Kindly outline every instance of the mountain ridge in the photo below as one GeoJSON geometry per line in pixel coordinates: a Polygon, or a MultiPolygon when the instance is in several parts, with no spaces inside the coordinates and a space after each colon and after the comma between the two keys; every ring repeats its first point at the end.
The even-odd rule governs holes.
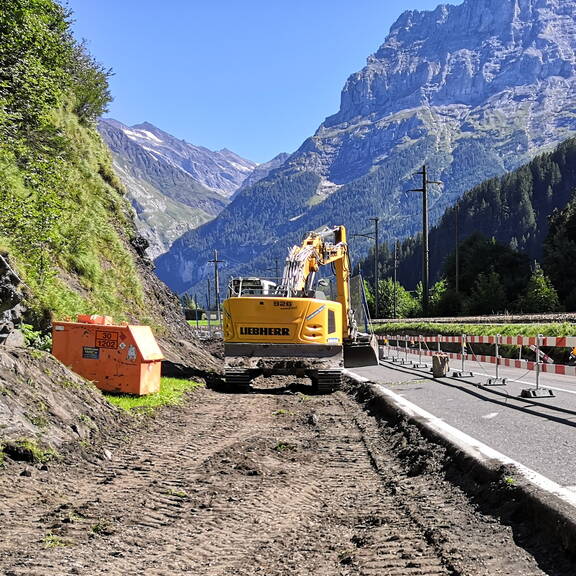
{"type": "MultiPolygon", "coordinates": [[[[326,119],[309,139],[265,180],[239,192],[215,220],[180,238],[157,262],[158,275],[180,293],[196,286],[208,271],[203,268],[205,250],[218,246],[230,274],[247,273],[265,267],[271,245],[289,246],[308,230],[345,221],[351,232],[363,232],[368,217],[379,216],[387,238],[403,238],[417,231],[420,225],[419,204],[407,191],[419,183],[412,176],[424,163],[429,165],[432,178],[444,181],[443,192],[431,191],[431,223],[467,190],[485,180],[514,169],[540,153],[550,149],[576,132],[576,33],[572,24],[576,16],[576,6],[570,0],[467,0],[459,6],[442,5],[432,11],[409,11],[400,16],[380,49],[368,59],[366,67],[349,77],[342,92],[340,111],[326,119]],[[294,195],[294,205],[275,210],[285,194],[294,195]],[[307,190],[302,190],[302,174],[309,174],[307,190]],[[253,216],[245,209],[248,203],[254,203],[253,216]],[[222,236],[231,239],[227,246],[222,246],[222,236]],[[234,218],[244,218],[243,228],[234,218]],[[247,244],[239,247],[238,238],[247,244]]],[[[367,242],[356,247],[356,253],[366,252],[367,242]]]]}
{"type": "Polygon", "coordinates": [[[174,136],[146,121],[129,127],[116,119],[106,118],[99,121],[99,131],[113,154],[114,166],[124,185],[136,213],[139,232],[149,241],[148,256],[156,258],[168,250],[174,241],[188,231],[216,217],[248,178],[253,182],[267,175],[269,171],[279,165],[281,156],[261,165],[243,158],[227,148],[215,152],[201,146],[191,144],[174,136]]]}

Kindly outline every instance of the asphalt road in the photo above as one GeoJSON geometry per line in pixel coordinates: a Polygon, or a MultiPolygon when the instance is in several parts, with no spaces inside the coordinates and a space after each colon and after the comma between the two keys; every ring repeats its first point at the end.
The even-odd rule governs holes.
{"type": "MultiPolygon", "coordinates": [[[[450,376],[454,370],[460,370],[462,362],[451,359],[449,377],[434,379],[430,372],[431,358],[423,358],[428,367],[419,369],[384,361],[380,366],[355,368],[351,371],[386,387],[456,428],[563,486],[576,491],[576,381],[574,377],[550,374],[540,374],[539,386],[553,390],[555,396],[544,398],[520,398],[521,389],[535,388],[535,372],[518,369],[499,367],[499,377],[507,379],[505,385],[486,386],[487,379],[495,377],[496,365],[467,362],[466,369],[472,371],[473,377],[455,378],[450,376]]],[[[418,361],[417,355],[409,354],[408,358],[418,361]]]]}

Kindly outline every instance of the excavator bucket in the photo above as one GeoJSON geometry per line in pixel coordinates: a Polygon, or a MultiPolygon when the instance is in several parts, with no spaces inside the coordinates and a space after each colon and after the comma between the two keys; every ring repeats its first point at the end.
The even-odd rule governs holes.
{"type": "Polygon", "coordinates": [[[344,344],[344,366],[348,368],[379,365],[379,353],[378,344],[375,334],[360,336],[356,342],[344,344]]]}

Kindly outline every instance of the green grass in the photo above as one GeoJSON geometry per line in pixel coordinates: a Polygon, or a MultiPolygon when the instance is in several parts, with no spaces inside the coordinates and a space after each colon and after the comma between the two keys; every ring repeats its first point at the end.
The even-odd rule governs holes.
{"type": "Polygon", "coordinates": [[[292,444],[283,442],[278,442],[274,447],[273,449],[277,452],[281,453],[286,452],[292,452],[296,450],[296,446],[292,444]]]}
{"type": "Polygon", "coordinates": [[[162,378],[160,389],[158,393],[145,396],[138,396],[123,394],[120,395],[116,394],[104,393],[107,400],[111,403],[124,410],[129,412],[134,411],[149,413],[158,407],[180,405],[183,403],[185,393],[195,389],[204,385],[193,381],[173,378],[162,378]]]}
{"type": "MultiPolygon", "coordinates": [[[[55,220],[52,253],[48,253],[48,269],[41,273],[34,253],[35,239],[31,237],[28,245],[19,240],[17,235],[4,232],[0,243],[10,254],[13,266],[31,289],[26,303],[33,316],[31,324],[39,326],[47,313],[60,320],[81,313],[100,313],[112,316],[119,321],[137,319],[150,314],[145,301],[143,285],[127,240],[137,233],[129,216],[130,208],[121,185],[113,171],[110,153],[94,128],[84,126],[65,108],[54,114],[53,124],[66,142],[68,154],[63,161],[57,191],[63,207],[61,215],[55,220]]],[[[11,156],[0,160],[0,186],[14,191],[11,196],[22,200],[14,203],[16,207],[25,206],[27,198],[33,197],[34,191],[27,188],[25,172],[11,156]]]]}
{"type": "Polygon", "coordinates": [[[9,455],[13,454],[17,454],[19,459],[30,462],[39,463],[45,463],[58,458],[61,456],[54,450],[49,448],[44,450],[35,440],[27,438],[21,438],[21,439],[6,442],[2,450],[9,455]]]}
{"type": "Polygon", "coordinates": [[[184,499],[188,498],[188,496],[187,492],[183,490],[169,489],[166,493],[166,494],[177,497],[177,498],[184,499]]]}
{"type": "Polygon", "coordinates": [[[45,548],[49,549],[50,548],[62,547],[70,545],[70,543],[62,538],[50,532],[48,532],[44,537],[42,541],[45,548]]]}
{"type": "MultiPolygon", "coordinates": [[[[205,320],[198,320],[198,326],[208,326],[208,320],[203,319],[205,320]]],[[[196,327],[196,320],[187,320],[188,324],[193,327],[196,327]]],[[[213,326],[218,324],[217,320],[211,320],[210,325],[213,326]]]]}
{"type": "Polygon", "coordinates": [[[295,415],[293,414],[295,413],[285,409],[280,409],[273,412],[272,411],[272,415],[276,416],[291,415],[295,415]]]}
{"type": "Polygon", "coordinates": [[[390,323],[375,326],[375,333],[393,335],[400,334],[423,335],[454,335],[458,336],[463,334],[477,336],[495,336],[499,334],[503,336],[535,336],[539,334],[558,337],[575,335],[576,327],[571,323],[527,324],[449,324],[417,323],[390,323]]]}

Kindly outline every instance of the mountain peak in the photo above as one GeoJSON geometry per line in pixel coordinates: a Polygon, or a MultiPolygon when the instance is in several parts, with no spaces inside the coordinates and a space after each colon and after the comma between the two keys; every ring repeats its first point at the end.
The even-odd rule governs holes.
{"type": "Polygon", "coordinates": [[[217,192],[225,197],[229,197],[239,188],[246,177],[254,168],[256,164],[230,151],[222,152],[215,152],[203,147],[191,144],[172,135],[147,121],[133,125],[129,127],[113,119],[105,119],[104,122],[123,133],[130,141],[137,145],[155,160],[161,160],[182,171],[199,183],[217,192]]]}
{"type": "Polygon", "coordinates": [[[414,186],[413,175],[423,164],[429,165],[434,178],[444,182],[443,191],[432,200],[431,221],[472,186],[513,169],[576,133],[575,105],[576,99],[576,2],[572,0],[466,0],[458,6],[444,4],[431,11],[409,11],[402,14],[377,52],[368,58],[367,65],[349,78],[342,92],[340,111],[327,119],[303,145],[264,180],[249,188],[242,187],[219,217],[177,241],[168,253],[157,261],[159,274],[180,289],[186,289],[203,278],[206,248],[219,247],[224,260],[237,263],[231,273],[266,266],[273,241],[289,245],[305,231],[345,220],[350,230],[363,230],[369,217],[379,216],[389,238],[402,238],[420,229],[419,204],[405,191],[414,186]]]}
{"type": "Polygon", "coordinates": [[[409,11],[402,14],[393,26],[383,45],[368,59],[366,67],[349,78],[342,93],[340,111],[325,122],[329,126],[350,121],[355,117],[369,114],[386,115],[403,109],[434,105],[438,106],[458,104],[476,106],[501,90],[538,83],[551,84],[562,78],[574,77],[576,70],[575,46],[576,42],[576,3],[572,0],[466,0],[462,5],[440,5],[433,11],[409,11]]]}

